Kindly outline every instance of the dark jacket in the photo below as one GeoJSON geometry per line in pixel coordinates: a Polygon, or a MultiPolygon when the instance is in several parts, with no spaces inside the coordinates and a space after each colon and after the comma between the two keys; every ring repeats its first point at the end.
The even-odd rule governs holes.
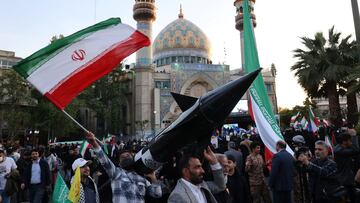
{"type": "MultiPolygon", "coordinates": [[[[45,160],[41,159],[40,158],[39,166],[40,164],[41,174],[41,185],[44,186],[49,186],[51,183],[51,175],[48,163],[45,160]]],[[[23,176],[23,180],[26,186],[29,187],[31,183],[31,178],[32,166],[32,162],[25,170],[23,176]]]]}
{"type": "Polygon", "coordinates": [[[246,182],[245,177],[240,174],[236,168],[234,173],[233,176],[228,176],[227,186],[230,194],[231,200],[232,203],[245,203],[250,202],[250,194],[247,190],[246,186],[247,186],[246,182]]]}
{"type": "Polygon", "coordinates": [[[289,191],[293,190],[294,182],[295,171],[294,164],[295,161],[293,157],[290,153],[285,150],[282,150],[274,155],[272,161],[272,169],[270,174],[269,183],[270,188],[271,188],[276,191],[289,191]]]}
{"type": "Polygon", "coordinates": [[[329,193],[339,186],[339,184],[336,175],[337,170],[337,166],[335,162],[327,158],[322,160],[318,159],[312,160],[308,166],[307,165],[307,170],[309,174],[309,181],[311,193],[315,200],[323,199],[327,199],[326,194],[326,192],[329,193]]]}
{"type": "Polygon", "coordinates": [[[21,178],[20,177],[19,171],[15,169],[10,172],[7,178],[6,184],[4,190],[8,196],[12,196],[14,193],[18,192],[19,188],[18,186],[20,182],[21,178]]]}
{"type": "Polygon", "coordinates": [[[347,148],[342,147],[341,145],[337,145],[334,149],[334,153],[335,161],[337,165],[337,176],[341,184],[349,186],[354,184],[354,179],[356,171],[355,168],[356,164],[355,162],[359,155],[360,154],[359,149],[353,140],[353,144],[351,147],[347,148]]]}

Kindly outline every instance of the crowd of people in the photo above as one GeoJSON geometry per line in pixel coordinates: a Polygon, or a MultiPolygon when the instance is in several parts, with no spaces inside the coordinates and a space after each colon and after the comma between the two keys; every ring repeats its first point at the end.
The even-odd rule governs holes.
{"type": "Polygon", "coordinates": [[[139,174],[134,164],[134,155],[148,143],[134,140],[126,142],[120,140],[106,146],[102,146],[91,132],[85,136],[90,146],[82,157],[79,145],[68,145],[64,144],[40,147],[2,146],[0,150],[0,189],[1,197],[0,202],[7,203],[21,202],[44,203],[51,202],[51,195],[58,175],[62,176],[66,183],[70,188],[76,168],[80,167],[81,179],[80,202],[88,203],[129,202],[135,202],[206,203],[258,203],[265,202],[284,203],[297,202],[301,203],[336,202],[360,202],[360,177],[359,162],[360,154],[357,134],[355,130],[344,128],[334,134],[333,144],[326,142],[323,133],[332,133],[326,129],[320,129],[318,134],[292,130],[284,131],[285,141],[276,142],[277,153],[272,154],[272,159],[265,158],[266,150],[258,134],[239,136],[233,133],[218,136],[217,144],[206,147],[200,147],[199,143],[192,143],[182,149],[170,160],[157,170],[147,174],[139,174]]]}

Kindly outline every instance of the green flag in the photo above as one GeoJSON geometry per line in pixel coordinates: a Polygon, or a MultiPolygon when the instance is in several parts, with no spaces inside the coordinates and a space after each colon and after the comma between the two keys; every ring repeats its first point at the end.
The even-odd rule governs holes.
{"type": "MultiPolygon", "coordinates": [[[[249,112],[254,120],[261,138],[265,145],[271,152],[275,153],[276,151],[275,147],[277,141],[284,139],[281,133],[280,128],[276,120],[273,112],[271,106],[265,86],[262,74],[260,74],[254,81],[249,89],[250,96],[249,107],[249,112]]],[[[244,56],[245,66],[244,68],[246,73],[249,73],[258,69],[260,66],[256,44],[253,27],[252,21],[250,17],[250,9],[249,1],[245,0],[243,3],[244,34],[244,56]]],[[[287,150],[291,153],[293,153],[291,149],[288,146],[287,150]]]]}
{"type": "Polygon", "coordinates": [[[57,178],[56,181],[54,188],[54,190],[52,194],[52,202],[55,203],[70,203],[70,202],[67,198],[69,191],[68,187],[67,186],[60,173],[58,172],[57,178]]]}

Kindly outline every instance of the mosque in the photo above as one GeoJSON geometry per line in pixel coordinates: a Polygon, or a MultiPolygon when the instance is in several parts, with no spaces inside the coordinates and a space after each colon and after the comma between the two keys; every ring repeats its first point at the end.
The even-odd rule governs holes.
{"type": "MultiPolygon", "coordinates": [[[[199,97],[207,92],[225,84],[243,75],[241,69],[230,69],[229,65],[221,64],[214,64],[211,55],[211,45],[210,41],[204,32],[196,25],[185,17],[181,7],[177,18],[168,24],[153,40],[152,35],[152,25],[156,19],[156,11],[155,0],[136,0],[133,9],[133,17],[137,22],[137,29],[147,35],[153,42],[151,46],[143,48],[136,53],[136,64],[131,68],[135,73],[135,78],[129,81],[130,93],[128,95],[126,107],[127,110],[125,118],[127,122],[126,133],[131,135],[144,133],[150,133],[163,128],[168,125],[178,117],[181,111],[169,92],[178,93],[194,97],[199,97]]],[[[275,87],[275,70],[264,70],[263,75],[268,93],[274,112],[277,113],[277,105],[275,87]]],[[[242,0],[236,0],[234,4],[237,14],[235,18],[236,26],[242,36],[241,32],[243,23],[242,18],[242,0]]],[[[256,25],[256,19],[252,9],[256,0],[251,0],[252,19],[255,27],[256,25]]],[[[244,47],[240,43],[239,47],[244,47]]]]}

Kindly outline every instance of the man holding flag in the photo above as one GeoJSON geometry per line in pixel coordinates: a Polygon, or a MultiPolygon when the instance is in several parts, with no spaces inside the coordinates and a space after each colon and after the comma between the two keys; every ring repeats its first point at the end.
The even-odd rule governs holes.
{"type": "Polygon", "coordinates": [[[155,198],[160,198],[162,195],[161,185],[158,182],[154,173],[149,174],[145,175],[150,179],[152,183],[146,180],[146,178],[140,175],[135,172],[133,167],[134,163],[134,158],[132,154],[128,151],[120,152],[119,159],[119,163],[120,167],[116,167],[110,159],[105,154],[96,140],[95,135],[89,132],[86,136],[87,140],[92,146],[97,157],[97,158],[105,170],[111,180],[111,183],[113,195],[113,202],[130,203],[134,202],[139,203],[145,202],[145,193],[155,198]]]}

